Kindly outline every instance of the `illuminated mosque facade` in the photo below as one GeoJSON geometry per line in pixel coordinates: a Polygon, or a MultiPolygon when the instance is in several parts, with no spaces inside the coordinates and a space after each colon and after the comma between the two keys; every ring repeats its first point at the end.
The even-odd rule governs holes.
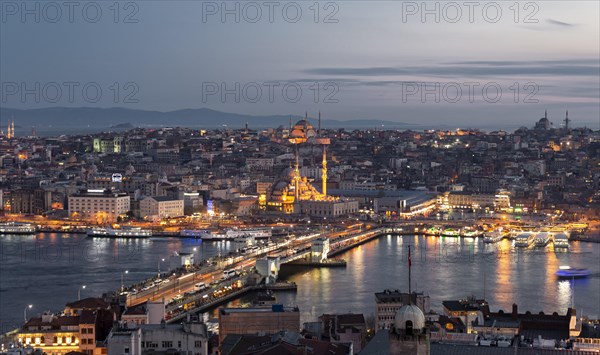
{"type": "Polygon", "coordinates": [[[289,143],[294,145],[295,157],[294,166],[285,169],[279,179],[275,181],[265,199],[267,210],[283,212],[287,214],[296,213],[319,217],[335,217],[358,212],[358,201],[351,199],[329,196],[327,194],[327,147],[330,143],[330,139],[320,135],[320,126],[321,118],[319,112],[319,128],[315,130],[314,126],[308,121],[308,117],[291,126],[288,138],[289,143]],[[298,148],[300,144],[322,145],[321,180],[322,187],[320,192],[311,184],[305,176],[301,176],[299,168],[299,157],[298,148]]]}

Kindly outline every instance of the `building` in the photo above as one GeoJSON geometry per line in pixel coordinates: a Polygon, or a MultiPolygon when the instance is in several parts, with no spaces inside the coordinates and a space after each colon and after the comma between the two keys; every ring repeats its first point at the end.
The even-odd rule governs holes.
{"type": "Polygon", "coordinates": [[[10,196],[10,209],[11,213],[35,214],[40,215],[52,208],[52,195],[51,191],[47,191],[37,188],[39,189],[22,189],[11,191],[10,196]]]}
{"type": "Polygon", "coordinates": [[[324,314],[319,317],[321,324],[321,340],[327,340],[332,343],[346,344],[350,343],[355,353],[360,352],[364,347],[366,343],[367,327],[363,314],[355,314],[349,313],[347,314],[332,315],[324,314]]]}
{"type": "Polygon", "coordinates": [[[437,195],[426,191],[397,190],[385,193],[386,197],[376,197],[373,201],[373,206],[376,213],[381,213],[389,215],[410,216],[426,214],[435,208],[437,203],[437,195]]]}
{"type": "Polygon", "coordinates": [[[130,196],[125,193],[121,193],[110,190],[89,190],[69,196],[68,203],[69,216],[72,218],[83,218],[90,219],[99,223],[107,223],[116,222],[118,217],[130,210],[130,196]]]}
{"type": "Polygon", "coordinates": [[[430,355],[430,335],[425,323],[425,317],[422,311],[414,305],[409,304],[400,308],[396,313],[393,324],[389,329],[380,329],[360,354],[364,355],[392,354],[415,355],[430,355]]]}
{"type": "Polygon", "coordinates": [[[442,302],[443,307],[443,311],[446,316],[459,318],[467,327],[467,333],[470,333],[474,330],[472,325],[474,321],[482,316],[482,309],[488,306],[485,300],[478,300],[474,297],[470,297],[462,300],[448,300],[442,302]]]}
{"type": "Polygon", "coordinates": [[[445,204],[451,208],[489,208],[493,210],[504,210],[510,208],[511,204],[510,197],[507,193],[487,194],[481,194],[465,192],[448,192],[445,197],[445,204]]]}
{"type": "Polygon", "coordinates": [[[166,324],[164,321],[159,324],[146,324],[131,328],[124,324],[114,327],[107,338],[107,342],[108,354],[127,354],[134,355],[157,354],[186,355],[204,355],[208,354],[208,335],[206,325],[202,323],[185,322],[178,324],[166,324]]]}
{"type": "Polygon", "coordinates": [[[566,314],[562,315],[556,313],[550,314],[526,312],[524,313],[518,313],[518,306],[513,304],[511,312],[505,312],[501,310],[497,312],[490,312],[488,305],[482,306],[477,318],[468,325],[472,330],[480,334],[502,334],[510,337],[517,336],[522,336],[527,339],[532,339],[531,346],[536,347],[544,347],[545,341],[553,346],[562,340],[580,337],[582,330],[582,326],[581,322],[577,320],[576,310],[572,308],[568,308],[566,314]]]}
{"type": "Polygon", "coordinates": [[[300,209],[300,213],[314,217],[333,217],[346,216],[353,213],[357,213],[359,208],[358,200],[356,200],[345,198],[340,198],[332,200],[308,200],[299,202],[300,209]]]}
{"type": "Polygon", "coordinates": [[[318,137],[321,128],[317,130],[305,119],[297,122],[294,126],[290,127],[290,135],[288,139],[291,144],[295,146],[295,166],[285,169],[281,175],[271,186],[266,195],[259,195],[259,203],[261,207],[269,210],[282,212],[288,214],[293,213],[319,217],[335,217],[358,212],[358,201],[351,199],[329,196],[327,192],[327,180],[328,176],[326,147],[331,144],[329,138],[318,137]],[[317,190],[309,181],[307,177],[301,175],[298,149],[298,145],[305,143],[321,145],[323,149],[321,168],[321,191],[317,190]]]}
{"type": "Polygon", "coordinates": [[[184,200],[180,199],[176,199],[166,196],[155,196],[151,197],[147,197],[140,201],[140,217],[146,219],[155,219],[157,220],[174,217],[179,217],[184,215],[184,200]]]}
{"type": "Polygon", "coordinates": [[[162,300],[154,302],[150,301],[132,308],[127,308],[121,316],[121,321],[131,327],[133,327],[145,324],[160,324],[165,317],[165,305],[162,300]]]}
{"type": "Polygon", "coordinates": [[[84,305],[94,303],[91,299],[79,301],[87,308],[80,309],[75,313],[66,313],[59,315],[45,313],[38,317],[34,317],[28,320],[17,333],[18,342],[24,345],[42,349],[46,354],[62,355],[72,351],[80,351],[87,354],[106,354],[106,349],[103,343],[115,319],[115,313],[109,309],[89,309],[84,305]]]}
{"type": "Polygon", "coordinates": [[[299,331],[300,327],[300,313],[297,307],[292,308],[284,307],[280,304],[276,304],[269,308],[223,308],[219,309],[219,341],[222,342],[225,337],[230,334],[275,334],[283,330],[295,332],[299,331]]]}
{"type": "Polygon", "coordinates": [[[552,128],[552,124],[549,120],[547,116],[547,111],[545,111],[545,115],[537,122],[536,121],[534,129],[540,131],[546,131],[552,128]]]}
{"type": "Polygon", "coordinates": [[[385,329],[389,329],[393,324],[396,314],[401,307],[408,304],[413,304],[420,308],[424,314],[430,313],[430,297],[422,292],[420,293],[414,292],[413,291],[409,298],[409,294],[398,290],[384,290],[383,292],[375,293],[376,310],[375,319],[375,330],[385,329]]]}
{"type": "Polygon", "coordinates": [[[221,355],[249,355],[272,354],[295,354],[318,355],[351,355],[355,353],[352,348],[352,344],[330,343],[331,342],[303,338],[302,335],[294,332],[280,332],[274,335],[228,335],[221,344],[221,355]]]}

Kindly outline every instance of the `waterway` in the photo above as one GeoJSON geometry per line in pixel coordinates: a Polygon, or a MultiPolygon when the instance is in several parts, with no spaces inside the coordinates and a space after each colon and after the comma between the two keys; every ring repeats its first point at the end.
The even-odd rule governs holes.
{"type": "MultiPolygon", "coordinates": [[[[340,256],[349,262],[346,268],[310,269],[284,276],[299,285],[297,293],[283,292],[276,295],[283,304],[299,306],[302,322],[314,320],[323,313],[356,312],[368,316],[375,313],[374,293],[387,289],[408,290],[408,245],[412,251],[412,289],[430,294],[432,308],[441,312],[441,301],[449,299],[458,299],[473,295],[487,298],[493,310],[510,310],[513,303],[518,303],[520,311],[564,313],[573,302],[578,311],[594,318],[600,318],[600,244],[573,242],[569,252],[554,251],[551,244],[543,249],[515,249],[507,239],[497,244],[485,244],[480,240],[415,236],[389,236],[381,237],[351,250],[340,256]],[[593,273],[590,278],[578,280],[558,280],[553,274],[560,265],[589,268],[593,273]]],[[[0,323],[3,331],[14,328],[22,323],[27,305],[32,304],[32,308],[27,310],[28,316],[48,310],[60,311],[66,302],[76,300],[81,286],[81,297],[97,296],[106,291],[119,288],[122,276],[125,283],[132,283],[155,275],[160,267],[164,272],[169,266],[168,257],[177,251],[195,252],[198,259],[228,253],[232,243],[224,242],[202,243],[198,241],[172,238],[163,241],[147,240],[121,240],[90,238],[80,235],[52,234],[40,234],[36,236],[0,236],[0,323]]],[[[248,303],[252,296],[248,295],[228,305],[242,306],[248,303]]],[[[214,318],[216,311],[207,313],[206,318],[214,318]]]]}

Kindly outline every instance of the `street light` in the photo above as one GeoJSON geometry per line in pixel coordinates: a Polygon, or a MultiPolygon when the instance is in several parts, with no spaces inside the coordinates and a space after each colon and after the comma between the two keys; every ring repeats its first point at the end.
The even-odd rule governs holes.
{"type": "Polygon", "coordinates": [[[31,309],[33,306],[34,305],[30,304],[26,307],[25,306],[24,313],[24,321],[27,322],[27,309],[31,309]]]}
{"type": "Polygon", "coordinates": [[[82,299],[81,298],[81,290],[86,288],[86,285],[82,285],[78,290],[78,300],[82,299]]]}
{"type": "Polygon", "coordinates": [[[161,259],[159,259],[158,264],[158,278],[160,278],[161,273],[160,268],[161,262],[163,262],[166,260],[163,258],[161,259]]]}
{"type": "Polygon", "coordinates": [[[130,271],[126,270],[125,271],[121,273],[121,292],[125,291],[124,290],[124,275],[129,273],[128,272],[130,271]]]}

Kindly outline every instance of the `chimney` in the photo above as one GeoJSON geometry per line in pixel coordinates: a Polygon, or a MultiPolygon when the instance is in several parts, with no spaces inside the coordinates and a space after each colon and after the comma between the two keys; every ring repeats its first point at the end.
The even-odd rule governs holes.
{"type": "Polygon", "coordinates": [[[512,319],[515,320],[517,319],[518,313],[518,308],[517,304],[513,303],[512,308],[512,319]]]}

